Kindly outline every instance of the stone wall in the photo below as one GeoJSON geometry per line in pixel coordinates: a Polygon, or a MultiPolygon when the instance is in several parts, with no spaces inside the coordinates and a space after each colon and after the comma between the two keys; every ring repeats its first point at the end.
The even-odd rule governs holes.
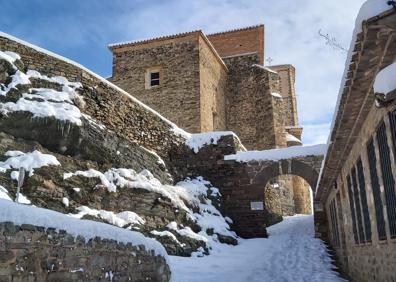
{"type": "MultiPolygon", "coordinates": [[[[219,189],[222,195],[221,210],[224,215],[230,217],[234,223],[232,227],[242,238],[267,237],[266,227],[281,220],[281,213],[276,213],[276,210],[271,210],[272,206],[276,209],[276,201],[280,199],[278,194],[273,195],[274,202],[266,202],[265,188],[267,183],[272,179],[280,175],[287,174],[293,174],[305,177],[313,186],[316,183],[320,168],[323,156],[307,156],[290,160],[274,161],[269,160],[265,161],[237,162],[233,160],[224,160],[225,155],[234,154],[240,148],[239,141],[232,135],[227,135],[220,138],[216,144],[207,145],[201,148],[198,153],[190,154],[175,152],[172,159],[172,166],[186,176],[192,177],[201,176],[210,181],[213,185],[219,189]],[[264,202],[264,210],[251,210],[251,202],[264,202]]],[[[287,199],[293,201],[293,191],[289,191],[287,199]]]]}
{"type": "Polygon", "coordinates": [[[0,281],[170,281],[170,270],[164,258],[160,256],[156,256],[150,251],[146,251],[145,246],[134,246],[130,244],[123,244],[112,240],[108,240],[97,237],[88,241],[81,237],[74,237],[64,231],[24,224],[19,226],[9,222],[2,222],[0,226],[0,281]]]}
{"type": "Polygon", "coordinates": [[[226,67],[219,60],[208,45],[206,41],[200,37],[199,40],[199,57],[200,69],[199,73],[200,77],[200,101],[201,115],[200,113],[201,121],[201,132],[214,131],[221,131],[226,129],[225,96],[225,91],[227,74],[226,67]]]}
{"type": "MultiPolygon", "coordinates": [[[[227,129],[235,132],[240,138],[247,149],[253,149],[260,150],[273,148],[277,146],[279,136],[277,136],[282,127],[276,126],[275,122],[279,120],[276,116],[277,107],[282,103],[281,99],[273,97],[270,92],[277,89],[279,83],[277,74],[266,70],[262,68],[253,66],[259,62],[259,58],[257,54],[250,54],[252,55],[237,56],[224,59],[229,69],[227,84],[226,101],[227,129]]],[[[279,118],[283,114],[279,113],[279,118]]]]}
{"type": "Polygon", "coordinates": [[[183,142],[182,138],[177,135],[173,132],[171,124],[127,94],[121,90],[80,67],[53,56],[49,55],[30,47],[5,37],[0,37],[0,49],[12,51],[20,54],[25,65],[26,69],[36,70],[48,76],[63,76],[72,81],[80,81],[84,85],[83,92],[86,105],[81,111],[91,116],[119,136],[156,152],[166,160],[170,151],[173,146],[177,146],[183,142]]]}
{"type": "Polygon", "coordinates": [[[199,47],[199,36],[196,34],[191,34],[173,41],[140,45],[128,48],[113,48],[113,72],[111,81],[136,97],[141,101],[175,123],[182,128],[192,133],[201,132],[200,117],[200,80],[199,47]],[[155,68],[160,71],[160,85],[153,87],[146,87],[146,76],[147,71],[155,68]]]}
{"type": "Polygon", "coordinates": [[[215,48],[221,57],[226,57],[236,55],[258,52],[258,63],[262,65],[264,64],[264,25],[259,25],[257,26],[251,27],[234,30],[227,32],[223,32],[207,35],[208,38],[215,48]]]}
{"type": "Polygon", "coordinates": [[[277,223],[282,216],[288,216],[296,214],[312,214],[311,208],[310,187],[308,183],[301,177],[293,175],[280,175],[269,182],[265,187],[264,201],[265,201],[266,208],[273,216],[273,222],[270,224],[277,223]]]}
{"type": "Polygon", "coordinates": [[[297,214],[311,214],[312,212],[312,207],[310,190],[312,189],[306,181],[302,178],[297,176],[293,176],[292,182],[293,192],[293,198],[295,210],[296,215],[297,214]]]}
{"type": "Polygon", "coordinates": [[[295,68],[291,65],[279,65],[277,66],[271,66],[270,68],[278,73],[280,78],[280,85],[279,89],[284,101],[285,113],[285,126],[297,126],[298,124],[297,106],[296,102],[295,87],[295,68]]]}
{"type": "MultiPolygon", "coordinates": [[[[327,230],[330,234],[329,239],[332,246],[335,250],[341,270],[356,281],[396,281],[396,274],[394,268],[396,264],[396,250],[395,239],[390,237],[388,225],[389,221],[386,211],[385,196],[381,195],[383,206],[384,204],[383,212],[387,236],[386,240],[380,240],[378,235],[376,213],[374,202],[367,152],[367,142],[374,136],[380,122],[385,121],[389,135],[389,125],[388,112],[396,109],[396,104],[381,108],[376,107],[373,103],[365,122],[360,130],[356,140],[338,177],[336,184],[330,192],[325,204],[325,209],[327,216],[327,230]],[[362,160],[369,217],[371,227],[372,241],[364,243],[356,243],[354,238],[352,216],[349,199],[346,176],[351,174],[351,170],[356,164],[359,157],[362,160]],[[336,242],[335,232],[332,228],[332,219],[330,215],[330,204],[334,200],[337,204],[339,243],[336,242]]],[[[379,158],[378,145],[375,145],[376,149],[377,165],[377,171],[381,193],[384,194],[384,190],[379,162],[379,158]]],[[[395,171],[396,167],[395,159],[391,157],[391,162],[392,170],[395,171]]],[[[392,155],[392,140],[389,136],[388,145],[392,155]]]]}

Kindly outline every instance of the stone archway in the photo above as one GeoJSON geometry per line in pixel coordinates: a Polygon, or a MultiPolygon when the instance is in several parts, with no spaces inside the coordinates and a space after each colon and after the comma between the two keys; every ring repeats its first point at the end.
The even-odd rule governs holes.
{"type": "Polygon", "coordinates": [[[316,156],[317,157],[310,156],[310,157],[295,159],[289,159],[277,161],[267,161],[262,163],[258,165],[262,169],[252,178],[253,184],[261,183],[260,184],[267,183],[271,179],[284,174],[290,174],[302,177],[304,179],[308,182],[312,189],[315,189],[318,179],[320,169],[320,165],[318,168],[318,163],[322,163],[321,162],[323,158],[316,156]]]}
{"type": "Polygon", "coordinates": [[[227,161],[228,167],[234,169],[233,182],[228,181],[227,185],[219,185],[221,192],[226,196],[224,200],[224,210],[234,221],[234,228],[240,236],[246,238],[267,237],[266,228],[270,222],[271,215],[265,208],[263,198],[265,185],[273,178],[280,175],[289,174],[300,176],[307,181],[314,191],[319,176],[323,155],[311,155],[278,160],[251,160],[247,162],[227,161]]]}

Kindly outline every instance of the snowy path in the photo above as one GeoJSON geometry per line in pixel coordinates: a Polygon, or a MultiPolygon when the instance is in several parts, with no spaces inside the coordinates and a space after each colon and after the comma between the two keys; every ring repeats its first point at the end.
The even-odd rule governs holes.
{"type": "Polygon", "coordinates": [[[299,215],[291,217],[286,217],[283,222],[268,228],[270,236],[268,239],[256,239],[242,240],[237,247],[223,246],[210,255],[202,258],[194,258],[170,257],[172,272],[172,282],[245,282],[272,282],[305,281],[309,282],[320,281],[343,281],[331,268],[330,259],[327,255],[324,245],[320,240],[313,238],[313,216],[299,215]]]}

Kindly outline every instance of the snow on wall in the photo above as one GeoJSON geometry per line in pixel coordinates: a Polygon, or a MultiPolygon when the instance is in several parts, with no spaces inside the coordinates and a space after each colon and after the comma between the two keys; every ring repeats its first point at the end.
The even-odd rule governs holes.
{"type": "MultiPolygon", "coordinates": [[[[4,172],[9,169],[18,169],[22,167],[27,171],[30,171],[29,176],[33,175],[34,169],[39,168],[45,166],[53,165],[57,166],[60,165],[59,161],[53,156],[48,154],[44,154],[36,150],[32,152],[26,153],[19,151],[9,151],[4,154],[10,158],[0,163],[0,172],[4,172]]],[[[16,174],[13,178],[19,178],[16,174]]]]}
{"type": "Polygon", "coordinates": [[[109,224],[115,225],[119,227],[123,227],[129,225],[140,225],[145,223],[144,219],[134,212],[130,211],[124,211],[119,213],[115,213],[110,211],[93,209],[86,206],[82,206],[77,208],[79,212],[76,214],[70,214],[70,216],[80,219],[86,215],[97,217],[106,220],[109,224]]]}
{"type": "Polygon", "coordinates": [[[28,224],[45,227],[46,228],[54,228],[58,230],[64,230],[68,233],[74,236],[81,236],[88,240],[98,236],[102,238],[114,240],[124,243],[132,243],[133,246],[144,245],[147,250],[152,250],[155,254],[167,258],[167,254],[165,249],[160,243],[153,239],[148,238],[137,232],[123,229],[118,227],[107,224],[94,221],[77,219],[61,213],[46,209],[23,205],[2,199],[0,199],[0,206],[1,210],[0,217],[0,222],[12,222],[17,225],[28,224]]]}
{"type": "Polygon", "coordinates": [[[277,72],[269,68],[262,65],[256,64],[251,65],[254,67],[260,68],[269,72],[276,74],[278,74],[277,72]]]}
{"type": "MultiPolygon", "coordinates": [[[[100,179],[102,185],[106,186],[109,192],[115,192],[119,189],[143,189],[148,191],[157,193],[170,200],[174,207],[185,211],[188,218],[198,224],[202,230],[196,233],[188,227],[181,226],[179,229],[176,222],[166,227],[175,231],[182,236],[186,236],[206,242],[209,247],[215,246],[218,242],[216,235],[208,235],[205,230],[212,229],[214,233],[237,238],[236,234],[231,230],[227,221],[212,203],[208,196],[220,197],[219,190],[213,187],[209,188],[210,183],[201,178],[191,179],[187,179],[174,185],[164,185],[147,170],[137,173],[133,169],[117,168],[112,168],[104,173],[95,170],[79,171],[72,173],[65,173],[64,178],[66,179],[77,175],[85,177],[96,177],[100,179]]],[[[86,214],[102,218],[119,226],[127,224],[124,218],[119,219],[120,215],[105,211],[99,211],[84,207],[80,207],[80,213],[72,216],[81,217],[86,214]]],[[[140,220],[135,216],[136,221],[140,220]]]]}
{"type": "MultiPolygon", "coordinates": [[[[13,52],[9,51],[0,51],[0,59],[3,59],[10,63],[12,65],[16,60],[20,59],[20,56],[17,54],[13,52]]],[[[14,68],[15,70],[15,66],[13,66],[14,68]]]]}
{"type": "Polygon", "coordinates": [[[270,160],[277,161],[283,159],[287,159],[306,156],[317,156],[324,155],[326,150],[326,144],[318,144],[320,145],[306,146],[294,146],[286,148],[266,150],[262,151],[257,151],[237,152],[236,154],[228,155],[223,158],[226,160],[234,160],[240,162],[247,162],[255,160],[270,160]]]}
{"type": "Polygon", "coordinates": [[[15,37],[8,34],[0,31],[0,37],[3,37],[21,44],[33,49],[39,52],[55,58],[62,61],[75,66],[79,68],[97,79],[103,83],[116,90],[123,95],[127,97],[137,104],[161,119],[162,120],[169,125],[174,133],[182,137],[187,138],[189,134],[151,108],[144,104],[134,97],[119,87],[110,82],[104,78],[88,69],[80,64],[73,61],[64,57],[27,42],[15,37]]]}
{"type": "Polygon", "coordinates": [[[218,144],[217,143],[221,137],[229,135],[233,135],[234,137],[239,138],[231,131],[216,131],[212,132],[209,132],[193,134],[189,134],[186,140],[185,144],[189,147],[196,153],[198,153],[200,149],[206,145],[214,144],[218,144]]]}
{"type": "Polygon", "coordinates": [[[387,94],[392,91],[396,89],[396,63],[394,63],[379,71],[376,76],[374,84],[374,93],[381,93],[386,95],[387,94]]]}
{"type": "Polygon", "coordinates": [[[0,199],[11,201],[13,200],[9,197],[8,191],[7,189],[0,185],[0,199]]]}
{"type": "Polygon", "coordinates": [[[283,99],[282,95],[276,92],[272,92],[271,95],[276,98],[283,99]]]}
{"type": "MultiPolygon", "coordinates": [[[[33,88],[29,89],[29,93],[23,93],[21,98],[15,102],[0,103],[0,111],[6,115],[11,112],[23,111],[32,113],[34,117],[54,117],[59,120],[68,121],[79,125],[83,124],[81,120],[82,115],[79,108],[74,105],[73,100],[76,99],[84,100],[74,91],[78,88],[82,86],[81,83],[70,82],[64,77],[58,76],[50,78],[41,74],[36,71],[28,70],[25,74],[18,69],[15,74],[11,76],[12,80],[7,86],[1,85],[0,90],[0,95],[6,96],[11,89],[15,88],[19,85],[27,85],[31,84],[30,78],[37,78],[48,81],[57,83],[62,85],[62,91],[56,91],[52,89],[42,88],[33,88]]],[[[16,68],[15,64],[11,63],[15,70],[16,68]]],[[[17,54],[13,52],[15,59],[16,59],[17,54]]]]}
{"type": "Polygon", "coordinates": [[[357,35],[362,31],[363,22],[384,12],[388,10],[392,9],[392,7],[386,3],[389,1],[381,0],[367,0],[361,7],[355,21],[355,26],[354,28],[350,45],[345,64],[344,72],[342,78],[336,104],[330,129],[330,133],[328,137],[327,146],[325,155],[319,175],[319,180],[317,184],[316,192],[320,184],[320,180],[323,173],[324,166],[327,156],[327,150],[331,143],[331,136],[334,129],[335,123],[337,117],[344,88],[347,79],[347,75],[349,68],[350,64],[352,63],[352,59],[354,47],[357,39],[357,35]]]}
{"type": "Polygon", "coordinates": [[[287,142],[296,142],[302,144],[301,140],[300,140],[291,134],[290,133],[286,133],[286,138],[287,142]]]}

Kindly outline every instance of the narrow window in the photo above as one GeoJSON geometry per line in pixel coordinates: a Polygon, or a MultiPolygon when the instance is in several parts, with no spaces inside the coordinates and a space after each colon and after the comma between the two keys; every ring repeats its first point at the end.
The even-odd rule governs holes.
{"type": "Polygon", "coordinates": [[[383,206],[378,176],[376,164],[376,158],[374,142],[373,138],[367,143],[367,153],[369,165],[371,184],[374,202],[376,218],[377,229],[379,240],[386,240],[386,232],[383,211],[383,206]]]}
{"type": "Polygon", "coordinates": [[[356,224],[356,218],[354,204],[354,200],[352,188],[351,179],[350,175],[348,175],[347,178],[348,194],[350,206],[352,220],[353,232],[355,243],[358,243],[358,238],[356,224]]]}
{"type": "Polygon", "coordinates": [[[377,131],[377,138],[380,156],[380,161],[382,173],[382,177],[384,186],[385,198],[387,210],[387,213],[391,237],[396,237],[396,205],[395,184],[394,180],[391,166],[390,151],[388,144],[386,130],[385,122],[382,122],[380,126],[377,131]]]}
{"type": "Polygon", "coordinates": [[[332,231],[333,229],[332,235],[335,246],[340,246],[340,240],[338,226],[337,212],[335,199],[333,199],[330,204],[330,212],[332,231]]]}
{"type": "Polygon", "coordinates": [[[394,111],[389,113],[390,125],[391,133],[393,144],[393,154],[395,162],[396,162],[396,111],[394,111]]]}
{"type": "Polygon", "coordinates": [[[158,72],[151,72],[150,75],[150,84],[151,88],[152,86],[156,86],[160,85],[160,73],[158,72]]]}
{"type": "Polygon", "coordinates": [[[352,177],[353,189],[353,193],[355,204],[356,213],[358,226],[359,238],[359,243],[365,242],[365,238],[363,228],[362,216],[361,209],[359,193],[356,176],[356,171],[355,167],[353,167],[351,173],[352,177]]]}
{"type": "Polygon", "coordinates": [[[359,184],[360,196],[361,203],[363,215],[364,226],[366,242],[371,242],[371,224],[369,215],[369,211],[367,201],[366,188],[364,174],[363,169],[362,160],[359,158],[356,165],[357,169],[357,175],[359,184]]]}

